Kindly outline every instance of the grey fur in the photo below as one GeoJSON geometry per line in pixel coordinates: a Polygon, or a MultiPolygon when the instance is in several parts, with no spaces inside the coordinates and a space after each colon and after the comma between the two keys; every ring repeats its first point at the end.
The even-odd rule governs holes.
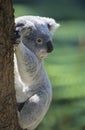
{"type": "Polygon", "coordinates": [[[19,123],[22,129],[34,130],[41,121],[46,113],[49,107],[50,103],[52,99],[52,90],[50,82],[45,70],[43,62],[44,57],[53,50],[52,40],[52,36],[51,31],[55,30],[55,29],[60,25],[56,23],[54,19],[36,16],[21,16],[23,17],[16,18],[15,22],[16,24],[16,29],[21,37],[16,40],[20,43],[17,45],[15,45],[14,64],[15,82],[15,86],[17,103],[21,103],[25,102],[21,110],[19,112],[18,110],[19,123]]]}

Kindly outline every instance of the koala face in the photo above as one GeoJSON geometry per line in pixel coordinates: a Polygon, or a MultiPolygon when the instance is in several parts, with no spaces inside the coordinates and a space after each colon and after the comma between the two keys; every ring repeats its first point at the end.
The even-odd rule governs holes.
{"type": "Polygon", "coordinates": [[[58,24],[52,19],[42,17],[34,16],[22,16],[24,17],[20,17],[15,20],[16,26],[16,31],[18,31],[19,38],[20,42],[21,42],[29,49],[40,59],[45,58],[43,57],[47,56],[48,53],[52,52],[53,48],[52,40],[52,36],[51,31],[55,29],[60,25],[58,24]]]}

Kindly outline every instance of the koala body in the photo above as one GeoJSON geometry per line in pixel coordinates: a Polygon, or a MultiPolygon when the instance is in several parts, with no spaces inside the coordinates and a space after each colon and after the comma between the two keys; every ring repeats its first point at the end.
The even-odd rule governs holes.
{"type": "Polygon", "coordinates": [[[52,36],[51,31],[56,29],[56,28],[60,25],[56,23],[55,20],[49,18],[34,16],[21,16],[23,17],[16,18],[15,22],[16,26],[16,30],[18,34],[18,36],[17,40],[18,44],[16,46],[15,44],[14,63],[15,83],[16,96],[18,107],[18,111],[19,123],[22,129],[34,130],[41,121],[46,113],[49,107],[52,97],[52,90],[50,82],[46,72],[44,66],[43,60],[45,56],[53,50],[52,40],[52,36]]]}

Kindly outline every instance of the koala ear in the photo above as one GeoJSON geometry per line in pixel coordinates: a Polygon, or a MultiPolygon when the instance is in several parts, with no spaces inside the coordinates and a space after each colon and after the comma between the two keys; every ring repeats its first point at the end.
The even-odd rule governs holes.
{"type": "Polygon", "coordinates": [[[47,24],[48,28],[50,31],[55,31],[58,27],[59,29],[60,24],[56,23],[56,21],[54,19],[50,18],[43,18],[44,22],[47,24]]]}
{"type": "Polygon", "coordinates": [[[16,34],[16,38],[18,39],[23,36],[25,35],[29,35],[30,31],[31,33],[33,29],[33,26],[31,22],[29,21],[24,20],[21,18],[16,18],[15,20],[16,34]]]}
{"type": "Polygon", "coordinates": [[[19,22],[17,23],[15,23],[17,29],[17,27],[23,27],[25,25],[21,22],[22,23],[19,22]]]}
{"type": "Polygon", "coordinates": [[[19,22],[15,22],[16,34],[16,38],[20,38],[21,34],[21,31],[24,26],[24,24],[19,22]]]}

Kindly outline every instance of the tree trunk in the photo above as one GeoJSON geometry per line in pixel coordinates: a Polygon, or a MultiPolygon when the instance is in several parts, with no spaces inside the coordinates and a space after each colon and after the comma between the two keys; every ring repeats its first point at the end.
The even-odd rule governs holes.
{"type": "Polygon", "coordinates": [[[14,20],[13,13],[12,0],[0,0],[0,130],[19,130],[18,127],[17,119],[16,108],[15,89],[14,91],[14,75],[13,68],[14,70],[13,57],[13,46],[14,40],[13,42],[14,30],[14,20]]]}

